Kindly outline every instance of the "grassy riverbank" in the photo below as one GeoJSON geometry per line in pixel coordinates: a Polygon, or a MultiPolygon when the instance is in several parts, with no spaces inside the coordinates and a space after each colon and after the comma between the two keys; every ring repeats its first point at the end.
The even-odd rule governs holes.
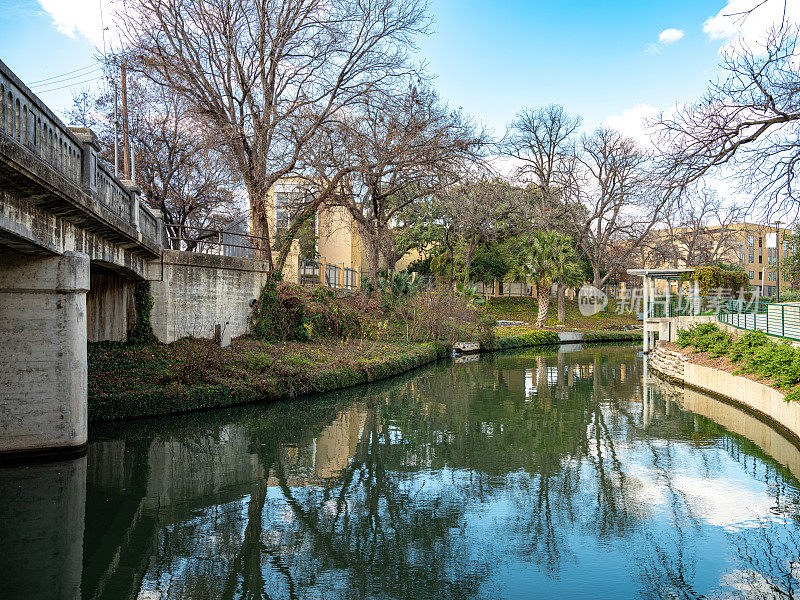
{"type": "Polygon", "coordinates": [[[356,385],[398,374],[449,355],[450,349],[444,345],[431,343],[415,344],[390,342],[323,340],[311,343],[289,342],[266,342],[241,338],[228,348],[221,348],[209,340],[186,339],[167,345],[96,344],[89,347],[89,420],[101,420],[176,413],[252,402],[284,399],[356,385]]]}
{"type": "MultiPolygon", "coordinates": [[[[552,298],[548,308],[548,315],[544,324],[545,328],[558,330],[587,332],[622,331],[641,327],[641,323],[633,312],[617,312],[615,303],[613,299],[609,300],[609,304],[606,310],[595,315],[587,316],[581,314],[576,300],[565,300],[565,323],[559,324],[557,318],[557,302],[552,298]]],[[[522,321],[532,326],[537,320],[538,302],[532,297],[498,297],[488,299],[486,310],[489,317],[496,320],[522,321]]]]}
{"type": "MultiPolygon", "coordinates": [[[[231,347],[222,348],[211,341],[188,338],[169,344],[91,344],[89,350],[89,418],[93,421],[179,413],[200,409],[290,398],[357,385],[402,373],[450,354],[453,341],[481,341],[484,351],[559,344],[559,330],[526,326],[491,328],[490,323],[499,318],[512,318],[511,314],[496,315],[500,308],[517,307],[513,319],[536,310],[529,299],[494,299],[489,310],[466,306],[463,301],[442,302],[433,294],[416,296],[417,306],[400,310],[358,294],[337,298],[329,292],[283,284],[272,290],[272,298],[262,297],[261,334],[236,338],[231,347]]],[[[642,339],[639,332],[615,332],[601,325],[621,326],[620,320],[606,316],[580,322],[598,327],[586,334],[586,342],[642,339]]],[[[570,314],[578,312],[576,303],[570,305],[570,314]]]]}

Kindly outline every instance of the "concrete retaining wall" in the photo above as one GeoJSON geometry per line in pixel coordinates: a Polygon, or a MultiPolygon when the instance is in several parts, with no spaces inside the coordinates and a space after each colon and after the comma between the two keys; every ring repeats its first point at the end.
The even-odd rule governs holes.
{"type": "Polygon", "coordinates": [[[129,330],[135,322],[134,281],[109,271],[103,271],[91,268],[90,287],[86,297],[87,327],[88,342],[111,341],[126,341],[129,330]]]}
{"type": "MultiPolygon", "coordinates": [[[[164,250],[162,260],[149,263],[148,273],[154,302],[151,318],[154,333],[160,341],[168,343],[187,336],[202,338],[212,338],[214,334],[214,325],[218,323],[226,327],[232,337],[247,333],[247,322],[251,311],[250,300],[258,298],[267,276],[268,266],[265,261],[243,258],[204,254],[171,250],[164,250]]],[[[297,273],[296,256],[292,262],[287,261],[286,274],[297,273]]]]}

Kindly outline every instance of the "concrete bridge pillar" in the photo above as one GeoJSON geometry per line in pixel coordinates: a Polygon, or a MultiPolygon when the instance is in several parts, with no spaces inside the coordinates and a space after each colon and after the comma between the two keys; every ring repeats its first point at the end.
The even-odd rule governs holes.
{"type": "Polygon", "coordinates": [[[23,453],[51,453],[84,450],[87,440],[87,342],[86,299],[90,278],[90,261],[88,255],[76,252],[66,252],[62,255],[44,257],[24,254],[0,247],[0,455],[23,453]]]}

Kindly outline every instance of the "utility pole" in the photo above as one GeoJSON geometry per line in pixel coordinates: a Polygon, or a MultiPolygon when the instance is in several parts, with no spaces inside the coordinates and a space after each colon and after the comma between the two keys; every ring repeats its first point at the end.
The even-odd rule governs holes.
{"type": "Polygon", "coordinates": [[[776,302],[780,302],[780,259],[779,254],[781,245],[779,236],[780,232],[779,226],[783,221],[778,220],[774,222],[775,226],[776,234],[776,247],[775,251],[776,265],[776,277],[777,281],[776,286],[776,302]]]}
{"type": "Polygon", "coordinates": [[[114,89],[114,175],[119,178],[119,158],[118,154],[119,146],[119,132],[118,103],[118,93],[117,84],[113,77],[111,77],[114,89]]]}
{"type": "Polygon", "coordinates": [[[121,63],[122,109],[123,149],[123,174],[124,178],[130,180],[131,178],[130,143],[128,131],[128,113],[127,90],[127,70],[125,61],[121,63]]]}

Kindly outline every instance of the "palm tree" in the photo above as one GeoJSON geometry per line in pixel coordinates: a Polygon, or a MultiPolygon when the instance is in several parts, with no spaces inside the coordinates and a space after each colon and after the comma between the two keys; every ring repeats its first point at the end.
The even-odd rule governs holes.
{"type": "Polygon", "coordinates": [[[582,270],[579,265],[579,259],[573,239],[569,236],[563,235],[559,235],[556,251],[553,258],[554,272],[554,279],[557,284],[557,298],[558,306],[557,313],[558,322],[562,324],[565,320],[565,289],[568,287],[574,287],[582,284],[584,280],[584,276],[582,270]]]}
{"type": "MultiPolygon", "coordinates": [[[[511,267],[505,279],[512,281],[517,281],[525,277],[533,278],[538,305],[536,327],[542,327],[546,319],[549,306],[551,289],[554,282],[558,284],[561,292],[565,286],[576,285],[580,282],[581,276],[572,239],[555,231],[536,231],[531,235],[518,240],[513,245],[511,267]]],[[[559,298],[559,323],[564,321],[563,293],[559,298]]]]}

